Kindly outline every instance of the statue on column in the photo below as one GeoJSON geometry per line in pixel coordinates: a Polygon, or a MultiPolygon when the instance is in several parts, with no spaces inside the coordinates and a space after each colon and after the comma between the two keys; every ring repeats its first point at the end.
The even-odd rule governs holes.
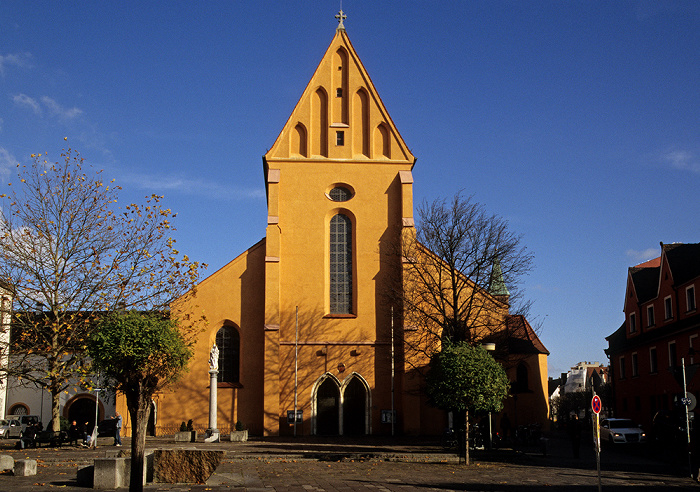
{"type": "Polygon", "coordinates": [[[216,344],[214,344],[211,349],[210,354],[209,362],[210,370],[213,371],[218,371],[219,355],[219,350],[216,344]]]}
{"type": "Polygon", "coordinates": [[[215,343],[210,350],[209,364],[210,368],[209,372],[210,380],[209,421],[209,427],[206,432],[207,436],[205,442],[220,442],[219,430],[217,428],[217,396],[218,386],[217,381],[219,357],[219,349],[215,343]]]}

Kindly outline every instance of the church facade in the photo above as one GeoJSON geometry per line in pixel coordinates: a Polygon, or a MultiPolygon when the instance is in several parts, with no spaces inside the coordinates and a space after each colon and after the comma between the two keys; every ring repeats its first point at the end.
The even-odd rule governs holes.
{"type": "MultiPolygon", "coordinates": [[[[178,385],[156,396],[154,406],[157,433],[171,433],[190,418],[198,429],[208,426],[210,350],[218,346],[217,426],[224,434],[240,422],[254,435],[300,435],[441,434],[448,422],[445,413],[428,405],[422,388],[423,380],[413,368],[422,361],[410,361],[403,347],[404,333],[400,313],[387,302],[384,291],[402,270],[402,258],[390,252],[405,234],[413,234],[413,167],[416,161],[395,126],[354,49],[341,22],[328,49],[271,149],[263,157],[268,213],[265,237],[198,285],[195,298],[173,305],[173,313],[205,314],[208,324],[198,339],[189,371],[178,385]]],[[[547,421],[546,350],[537,339],[537,350],[528,345],[530,393],[537,405],[517,404],[525,408],[538,408],[532,418],[547,421]]],[[[117,405],[128,415],[122,398],[117,405]]]]}

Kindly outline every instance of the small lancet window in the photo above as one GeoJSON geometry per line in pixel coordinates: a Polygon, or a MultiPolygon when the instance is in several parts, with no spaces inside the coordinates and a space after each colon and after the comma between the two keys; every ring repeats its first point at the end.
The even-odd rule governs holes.
{"type": "Polygon", "coordinates": [[[336,145],[339,146],[344,146],[344,131],[337,131],[336,134],[336,145]]]}

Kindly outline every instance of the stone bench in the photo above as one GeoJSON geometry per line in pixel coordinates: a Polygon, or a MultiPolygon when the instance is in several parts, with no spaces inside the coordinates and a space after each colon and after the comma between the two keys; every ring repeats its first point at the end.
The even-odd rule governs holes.
{"type": "Polygon", "coordinates": [[[224,458],[225,451],[211,451],[192,449],[182,449],[178,450],[154,450],[153,455],[153,481],[163,483],[205,483],[224,458]]]}
{"type": "Polygon", "coordinates": [[[37,464],[36,460],[30,459],[20,459],[14,461],[14,476],[32,476],[37,474],[37,464]]]}
{"type": "MultiPolygon", "coordinates": [[[[96,489],[114,489],[122,487],[128,487],[130,483],[131,461],[131,457],[121,456],[116,457],[96,458],[94,464],[92,471],[92,487],[96,489]]],[[[147,450],[144,460],[144,466],[143,485],[152,480],[153,470],[153,450],[147,450]]],[[[84,485],[88,485],[88,477],[79,477],[78,481],[84,485]]],[[[89,474],[89,470],[83,473],[89,474]]]]}
{"type": "MultiPolygon", "coordinates": [[[[168,483],[205,483],[214,472],[225,456],[225,451],[212,451],[192,449],[182,449],[178,450],[147,450],[144,465],[144,486],[147,482],[168,483]]],[[[78,470],[78,482],[81,486],[99,489],[115,489],[129,486],[130,476],[131,458],[124,456],[96,458],[92,467],[88,467],[78,470]]]]}
{"type": "Polygon", "coordinates": [[[12,456],[8,455],[0,455],[0,472],[3,471],[10,470],[14,470],[14,459],[12,456]]]}

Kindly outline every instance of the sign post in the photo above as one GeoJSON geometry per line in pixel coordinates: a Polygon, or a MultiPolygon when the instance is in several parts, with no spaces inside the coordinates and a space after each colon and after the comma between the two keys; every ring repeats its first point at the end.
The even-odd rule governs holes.
{"type": "Polygon", "coordinates": [[[594,426],[595,438],[596,460],[597,464],[598,482],[598,491],[601,492],[602,490],[601,476],[600,461],[600,456],[601,446],[600,437],[599,414],[602,408],[602,403],[600,397],[594,393],[591,403],[592,411],[594,412],[596,421],[594,426]]]}

